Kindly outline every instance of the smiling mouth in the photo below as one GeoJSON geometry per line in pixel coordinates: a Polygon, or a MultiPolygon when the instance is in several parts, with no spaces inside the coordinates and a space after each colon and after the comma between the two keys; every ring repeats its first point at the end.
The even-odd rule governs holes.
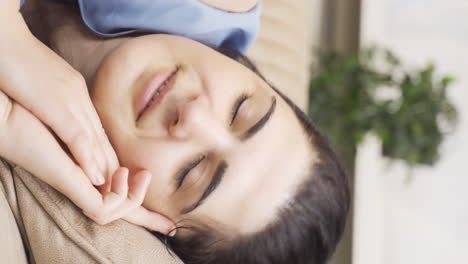
{"type": "Polygon", "coordinates": [[[147,84],[140,98],[138,106],[138,110],[137,121],[147,112],[152,110],[162,103],[166,95],[170,92],[174,85],[176,80],[176,76],[179,69],[172,71],[166,71],[160,72],[154,75],[147,84]]]}

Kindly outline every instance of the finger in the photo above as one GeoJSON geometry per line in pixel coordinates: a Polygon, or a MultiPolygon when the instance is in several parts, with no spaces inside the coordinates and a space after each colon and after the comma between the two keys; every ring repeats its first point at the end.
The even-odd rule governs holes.
{"type": "Polygon", "coordinates": [[[51,133],[35,116],[18,104],[13,103],[1,121],[0,126],[0,155],[22,167],[66,196],[80,208],[85,211],[94,212],[98,211],[102,204],[102,196],[92,185],[88,178],[83,172],[70,158],[64,151],[51,133]],[[34,138],[30,137],[34,134],[34,138]]]}
{"type": "Polygon", "coordinates": [[[65,110],[63,115],[68,117],[68,121],[51,121],[51,128],[66,145],[76,161],[88,176],[94,185],[102,185],[105,181],[98,164],[96,160],[96,144],[94,144],[89,134],[89,132],[84,129],[87,125],[73,114],[66,110],[65,110]]]}
{"type": "Polygon", "coordinates": [[[119,219],[128,214],[135,206],[123,197],[113,192],[109,192],[103,195],[103,206],[99,211],[95,212],[84,212],[87,216],[97,223],[101,225],[105,225],[110,223],[118,219],[119,219]]]}
{"type": "MultiPolygon", "coordinates": [[[[89,134],[90,132],[89,136],[91,144],[93,151],[94,160],[100,176],[104,179],[103,182],[104,182],[111,176],[107,174],[108,170],[107,172],[106,158],[99,142],[98,141],[97,137],[96,137],[94,129],[90,129],[89,134]]],[[[87,122],[86,126],[91,127],[91,123],[88,119],[88,124],[87,122]]]]}
{"type": "MultiPolygon", "coordinates": [[[[112,178],[112,182],[109,191],[105,190],[102,190],[103,198],[103,208],[101,214],[107,221],[112,221],[122,216],[118,214],[125,213],[125,207],[130,207],[130,205],[125,206],[128,194],[128,169],[122,167],[116,170],[112,178]]],[[[100,221],[104,223],[104,220],[100,221]]]]}
{"type": "Polygon", "coordinates": [[[97,162],[96,148],[96,144],[94,144],[88,135],[84,135],[82,131],[77,131],[81,129],[77,126],[77,127],[68,129],[68,133],[69,137],[61,137],[62,140],[68,140],[64,141],[76,161],[85,172],[88,176],[94,185],[101,185],[105,183],[105,179],[103,175],[98,160],[97,162]]]}
{"type": "Polygon", "coordinates": [[[152,177],[152,175],[149,171],[143,170],[134,175],[130,178],[129,179],[129,186],[128,199],[132,201],[137,205],[141,205],[143,202],[152,177]]]}
{"type": "Polygon", "coordinates": [[[106,192],[111,192],[112,178],[111,176],[110,178],[106,179],[106,182],[102,185],[97,186],[97,188],[101,194],[108,193],[106,192]]]}
{"type": "Polygon", "coordinates": [[[105,158],[106,164],[107,174],[109,178],[114,171],[118,169],[119,164],[118,159],[114,150],[105,132],[98,114],[94,107],[89,107],[88,115],[89,115],[94,125],[94,127],[97,137],[97,141],[100,146],[105,158]]]}
{"type": "Polygon", "coordinates": [[[107,163],[107,175],[109,175],[119,167],[119,162],[116,154],[105,132],[104,128],[101,128],[101,130],[99,142],[101,143],[102,147],[103,148],[107,163]]]}
{"type": "Polygon", "coordinates": [[[124,178],[122,172],[126,172],[128,176],[128,169],[124,168],[120,168],[113,176],[112,192],[106,193],[104,195],[104,206],[103,213],[96,220],[99,223],[107,223],[123,217],[127,215],[142,204],[152,175],[147,171],[141,171],[136,174],[127,182],[128,178],[124,178]]]}
{"type": "Polygon", "coordinates": [[[136,208],[123,217],[123,219],[138,226],[142,226],[150,230],[162,233],[163,234],[174,236],[176,232],[174,222],[165,216],[161,214],[154,212],[148,210],[141,206],[136,208]]]}
{"type": "Polygon", "coordinates": [[[103,127],[99,116],[97,111],[92,102],[90,96],[87,92],[87,98],[90,98],[87,103],[88,107],[84,109],[88,118],[90,123],[92,126],[96,140],[96,142],[100,145],[103,156],[106,162],[106,167],[108,176],[112,176],[113,172],[118,169],[118,160],[114,150],[111,145],[103,127]]]}
{"type": "Polygon", "coordinates": [[[129,170],[126,168],[120,167],[115,173],[112,181],[111,188],[111,192],[115,193],[122,197],[126,200],[128,193],[128,176],[129,170]]]}
{"type": "Polygon", "coordinates": [[[95,117],[97,114],[87,92],[86,97],[82,104],[84,106],[82,110],[83,117],[85,120],[89,135],[94,151],[94,158],[98,169],[100,173],[106,181],[111,178],[113,174],[118,168],[118,162],[110,163],[107,151],[104,149],[102,141],[108,141],[106,134],[103,136],[103,131],[100,119],[95,117]]]}

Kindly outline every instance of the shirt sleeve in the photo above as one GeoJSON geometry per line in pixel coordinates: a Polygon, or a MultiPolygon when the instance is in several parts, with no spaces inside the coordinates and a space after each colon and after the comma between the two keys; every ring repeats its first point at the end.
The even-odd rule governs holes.
{"type": "Polygon", "coordinates": [[[77,0],[83,20],[87,27],[96,34],[103,37],[114,37],[134,33],[165,33],[178,35],[193,39],[215,48],[226,47],[245,53],[257,37],[260,25],[261,1],[253,9],[244,13],[232,13],[211,7],[197,0],[134,0],[130,1],[126,0],[77,0]]]}

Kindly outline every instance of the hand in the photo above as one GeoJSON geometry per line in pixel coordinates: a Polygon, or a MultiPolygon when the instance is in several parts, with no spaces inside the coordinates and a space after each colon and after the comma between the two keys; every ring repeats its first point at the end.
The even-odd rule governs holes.
{"type": "Polygon", "coordinates": [[[144,200],[152,176],[148,171],[142,170],[129,178],[129,169],[121,167],[114,174],[111,180],[111,187],[109,191],[102,191],[103,196],[102,203],[91,212],[83,212],[97,223],[103,225],[107,224],[117,219],[122,218],[127,221],[147,228],[148,229],[161,232],[171,236],[175,235],[174,225],[171,221],[164,217],[148,210],[141,206],[144,200]],[[161,229],[162,225],[166,227],[161,229]]]}
{"type": "Polygon", "coordinates": [[[94,187],[81,169],[68,156],[45,126],[27,110],[13,101],[0,91],[0,155],[22,167],[66,196],[81,209],[89,217],[99,224],[106,224],[121,217],[127,221],[146,228],[166,234],[175,228],[173,222],[162,215],[147,210],[141,206],[151,179],[151,174],[146,171],[141,171],[129,178],[127,169],[123,168],[118,169],[109,180],[109,190],[103,190],[102,194],[94,187]]]}
{"type": "MultiPolygon", "coordinates": [[[[106,177],[110,177],[117,168],[118,162],[114,151],[111,146],[103,129],[100,120],[92,103],[83,77],[66,62],[33,36],[26,26],[20,14],[10,14],[7,29],[0,35],[0,90],[29,111],[53,131],[67,146],[75,160],[94,184],[99,185],[104,183],[106,177]]],[[[30,143],[35,140],[32,134],[24,139],[30,143]]],[[[46,145],[44,149],[50,148],[46,145]]],[[[32,173],[37,174],[33,169],[32,173]]]]}

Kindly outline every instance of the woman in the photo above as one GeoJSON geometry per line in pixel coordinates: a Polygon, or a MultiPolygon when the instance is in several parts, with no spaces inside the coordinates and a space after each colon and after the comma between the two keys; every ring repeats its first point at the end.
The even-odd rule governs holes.
{"type": "MultiPolygon", "coordinates": [[[[162,213],[174,221],[179,229],[176,237],[166,239],[169,245],[185,263],[310,263],[324,263],[332,253],[341,234],[348,206],[348,196],[345,177],[333,153],[322,136],[315,129],[304,114],[290,101],[247,68],[207,47],[187,39],[165,35],[148,35],[122,41],[117,48],[101,45],[102,52],[110,52],[97,69],[92,97],[121,163],[132,171],[145,167],[155,175],[142,205],[151,210],[162,213]],[[150,97],[146,97],[148,91],[154,91],[150,97]]],[[[95,62],[89,62],[88,66],[94,69],[95,62]]]]}
{"type": "MultiPolygon", "coordinates": [[[[289,100],[249,69],[205,46],[188,39],[165,35],[150,35],[131,38],[121,38],[105,41],[91,37],[76,21],[72,24],[51,26],[49,43],[93,85],[91,96],[121,164],[129,168],[131,179],[142,169],[147,169],[154,175],[143,202],[144,207],[166,216],[178,225],[178,233],[166,240],[173,250],[187,263],[305,263],[313,260],[322,264],[333,251],[342,231],[348,204],[348,193],[344,173],[326,142],[298,108],[289,100]]],[[[116,176],[117,182],[127,177],[116,176]]]]}

